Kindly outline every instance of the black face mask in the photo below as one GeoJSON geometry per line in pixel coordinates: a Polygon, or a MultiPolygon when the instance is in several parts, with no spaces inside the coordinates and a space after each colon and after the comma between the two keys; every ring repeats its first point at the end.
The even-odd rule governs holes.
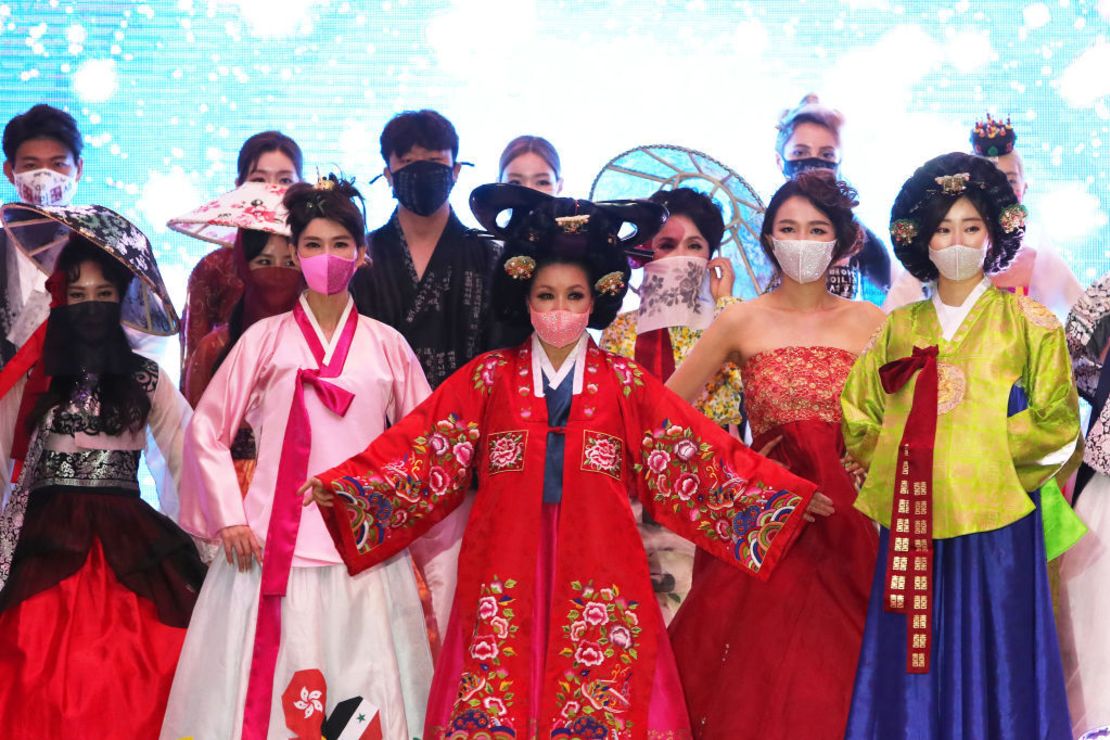
{"type": "Polygon", "coordinates": [[[783,160],[783,172],[786,177],[792,178],[801,172],[814,169],[828,169],[835,173],[838,169],[839,163],[830,161],[819,157],[812,157],[803,159],[783,160]]]}
{"type": "Polygon", "coordinates": [[[391,171],[394,196],[403,207],[420,216],[428,216],[436,212],[447,200],[454,185],[454,167],[427,160],[419,160],[395,171],[391,171]]]}
{"type": "Polygon", "coordinates": [[[129,364],[131,349],[121,325],[121,303],[108,301],[86,301],[53,308],[49,317],[43,351],[44,369],[51,376],[76,376],[83,372],[100,373],[117,373],[125,371],[129,364]]]}

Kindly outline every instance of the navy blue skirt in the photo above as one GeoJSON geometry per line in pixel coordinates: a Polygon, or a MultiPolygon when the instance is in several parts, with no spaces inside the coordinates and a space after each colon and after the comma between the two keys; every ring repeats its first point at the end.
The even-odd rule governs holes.
{"type": "MultiPolygon", "coordinates": [[[[935,541],[933,623],[931,670],[928,674],[909,674],[906,670],[907,615],[886,612],[883,599],[889,530],[880,530],[879,550],[846,737],[855,740],[1014,739],[1027,740],[1071,739],[1071,725],[1049,586],[1039,491],[1030,494],[1037,510],[1000,530],[935,541]]],[[[1011,397],[1011,409],[1023,407],[1019,398],[1011,397]]]]}

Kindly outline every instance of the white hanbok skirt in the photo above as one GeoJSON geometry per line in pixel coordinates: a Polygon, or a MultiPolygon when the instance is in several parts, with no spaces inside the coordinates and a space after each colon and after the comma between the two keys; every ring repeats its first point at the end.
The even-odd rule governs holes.
{"type": "Polygon", "coordinates": [[[1090,733],[1097,737],[1110,736],[1110,477],[1096,473],[1080,495],[1075,511],[1089,528],[1089,532],[1070,550],[1062,556],[1060,621],[1058,626],[1074,735],[1078,738],[1090,733]],[[1097,733],[1100,729],[1106,731],[1106,735],[1097,733]]]}
{"type": "MultiPolygon", "coordinates": [[[[421,736],[433,668],[424,615],[408,551],[351,578],[343,565],[291,569],[286,597],[283,602],[281,643],[276,665],[268,738],[285,740],[291,736],[281,698],[296,672],[318,668],[326,682],[326,715],[339,703],[358,696],[379,709],[384,739],[401,740],[421,736]]],[[[262,571],[256,562],[250,572],[241,573],[220,554],[207,574],[189,626],[169,698],[161,740],[240,740],[262,571]]]]}

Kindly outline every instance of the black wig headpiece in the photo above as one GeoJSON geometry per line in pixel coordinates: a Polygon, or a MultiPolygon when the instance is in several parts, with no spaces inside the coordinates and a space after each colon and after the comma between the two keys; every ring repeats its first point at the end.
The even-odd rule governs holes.
{"type": "Polygon", "coordinates": [[[909,273],[921,281],[936,280],[939,271],[929,259],[928,248],[933,235],[950,208],[961,196],[969,199],[985,221],[990,237],[990,245],[984,264],[984,271],[989,274],[1004,270],[1021,246],[1027,212],[1017,199],[1007,178],[989,159],[960,152],[953,152],[930,160],[916,170],[902,187],[892,208],[890,229],[895,255],[909,273]]]}
{"type": "Polygon", "coordinates": [[[600,202],[555,197],[521,186],[506,184],[489,184],[476,188],[469,199],[472,212],[485,229],[506,244],[493,278],[493,309],[499,319],[520,326],[528,325],[526,299],[534,272],[545,264],[567,262],[579,264],[586,269],[594,294],[594,309],[589,326],[596,329],[607,328],[619,311],[628,287],[630,268],[626,251],[651,239],[665,223],[668,214],[664,206],[645,200],[632,200],[600,202]],[[622,230],[631,226],[632,232],[622,236],[622,230]],[[508,219],[498,218],[509,211],[508,219]]]}

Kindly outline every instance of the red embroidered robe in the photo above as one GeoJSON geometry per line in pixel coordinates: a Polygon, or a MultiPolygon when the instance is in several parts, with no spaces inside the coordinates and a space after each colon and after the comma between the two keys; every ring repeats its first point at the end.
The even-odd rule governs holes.
{"type": "Polygon", "coordinates": [[[547,426],[546,399],[534,396],[530,342],[517,349],[482,354],[445,381],[426,401],[357,456],[319,477],[337,494],[324,519],[352,575],[399,552],[457,506],[477,473],[478,491],[462,545],[453,617],[470,643],[448,676],[441,657],[434,684],[446,681],[455,699],[445,726],[429,711],[426,737],[595,737],[646,738],[657,646],[665,634],[628,497],[637,494],[652,517],[722,559],[760,578],[767,578],[805,522],[802,515],[815,487],[741,445],[629,359],[601,351],[590,341],[580,395],[574,395],[565,434],[563,493],[558,526],[546,653],[537,662],[532,646],[547,426]]]}

